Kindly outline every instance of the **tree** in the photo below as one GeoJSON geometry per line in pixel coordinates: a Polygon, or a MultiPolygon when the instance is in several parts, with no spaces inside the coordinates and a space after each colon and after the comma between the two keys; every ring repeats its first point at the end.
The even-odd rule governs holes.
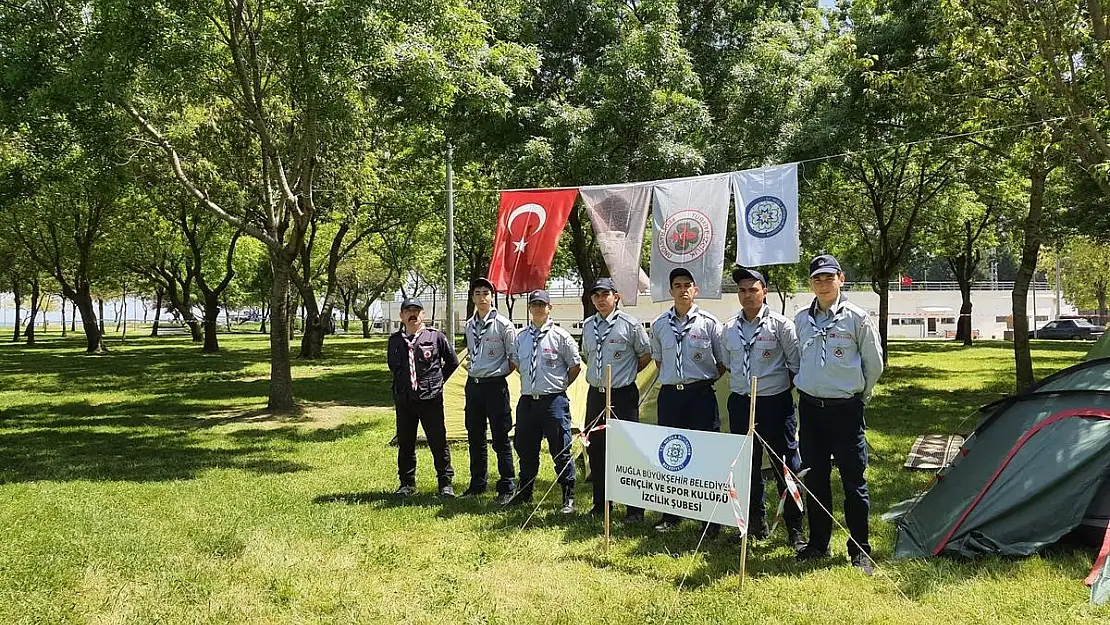
{"type": "Polygon", "coordinates": [[[1100,318],[1100,323],[1105,323],[1107,318],[1107,290],[1110,285],[1110,246],[1086,236],[1069,237],[1060,249],[1049,251],[1042,260],[1041,267],[1049,277],[1051,283],[1055,285],[1055,263],[1058,258],[1062,268],[1060,286],[1065,298],[1081,310],[1096,309],[1100,318]]]}

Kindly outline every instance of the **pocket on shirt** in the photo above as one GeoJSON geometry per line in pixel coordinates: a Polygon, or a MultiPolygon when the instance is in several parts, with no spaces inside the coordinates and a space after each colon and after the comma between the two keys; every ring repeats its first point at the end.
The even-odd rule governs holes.
{"type": "Polygon", "coordinates": [[[707,338],[704,339],[700,338],[698,339],[689,339],[691,346],[697,349],[709,349],[711,346],[711,340],[707,338]]]}
{"type": "Polygon", "coordinates": [[[542,353],[540,360],[548,367],[553,368],[558,366],[561,357],[558,353],[553,352],[549,353],[542,353]]]}
{"type": "Polygon", "coordinates": [[[831,362],[835,364],[847,366],[853,366],[858,350],[854,340],[850,338],[833,338],[828,341],[826,358],[826,362],[831,362]]]}

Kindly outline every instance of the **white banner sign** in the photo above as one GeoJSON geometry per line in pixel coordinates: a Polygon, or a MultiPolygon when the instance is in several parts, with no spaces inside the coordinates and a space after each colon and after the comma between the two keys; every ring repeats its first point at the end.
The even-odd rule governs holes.
{"type": "Polygon", "coordinates": [[[737,212],[737,264],[746,267],[797,263],[800,256],[797,167],[797,163],[736,172],[731,174],[731,180],[737,212]]]}
{"type": "Polygon", "coordinates": [[[606,441],[606,493],[611,501],[694,519],[738,527],[746,531],[748,517],[752,447],[753,439],[748,436],[681,429],[612,419],[608,422],[606,441]]]}

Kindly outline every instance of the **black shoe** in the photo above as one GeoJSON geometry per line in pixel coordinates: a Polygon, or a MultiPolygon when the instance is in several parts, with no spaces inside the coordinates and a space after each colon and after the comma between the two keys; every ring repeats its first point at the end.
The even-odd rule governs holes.
{"type": "Polygon", "coordinates": [[[462,497],[466,498],[473,497],[477,497],[485,493],[486,489],[485,487],[479,487],[472,485],[466,489],[462,495],[462,497]]]}
{"type": "Polygon", "coordinates": [[[591,508],[587,514],[592,517],[603,517],[604,511],[602,507],[596,505],[591,508]]]}
{"type": "Polygon", "coordinates": [[[765,540],[770,536],[770,532],[765,523],[757,526],[749,532],[749,538],[752,540],[765,540]]]}
{"type": "Polygon", "coordinates": [[[800,528],[788,528],[788,542],[797,552],[801,551],[808,545],[803,532],[800,528]]]}
{"type": "Polygon", "coordinates": [[[820,549],[812,545],[808,545],[798,552],[795,557],[796,561],[800,563],[806,563],[826,559],[831,557],[831,553],[828,548],[820,549]]]}
{"type": "Polygon", "coordinates": [[[443,498],[452,499],[456,497],[455,492],[452,485],[444,485],[438,489],[438,493],[439,497],[443,498]]]}
{"type": "Polygon", "coordinates": [[[531,504],[533,497],[532,492],[526,492],[518,491],[514,494],[511,494],[505,502],[500,505],[510,506],[531,504]]]}
{"type": "Polygon", "coordinates": [[[560,510],[561,513],[567,515],[575,513],[574,505],[573,486],[565,485],[563,487],[563,499],[562,506],[560,510]]]}
{"type": "Polygon", "coordinates": [[[679,525],[679,520],[664,518],[653,525],[654,529],[659,532],[668,532],[675,528],[679,525]]]}
{"type": "Polygon", "coordinates": [[[631,512],[626,514],[624,518],[624,524],[639,524],[644,523],[645,517],[643,512],[631,512]]]}
{"type": "Polygon", "coordinates": [[[508,505],[513,499],[515,493],[509,492],[498,494],[494,501],[495,504],[500,505],[508,505]]]}
{"type": "Polygon", "coordinates": [[[411,485],[401,485],[394,493],[395,496],[406,497],[410,497],[415,495],[417,491],[415,486],[411,485]]]}
{"type": "Polygon", "coordinates": [[[869,555],[861,552],[851,556],[851,565],[860,569],[866,576],[870,577],[874,575],[874,565],[873,561],[869,555]]]}

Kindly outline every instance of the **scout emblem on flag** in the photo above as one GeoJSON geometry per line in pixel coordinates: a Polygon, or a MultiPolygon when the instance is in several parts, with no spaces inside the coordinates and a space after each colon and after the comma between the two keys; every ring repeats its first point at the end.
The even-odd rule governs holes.
{"type": "Polygon", "coordinates": [[[708,250],[712,238],[713,228],[708,216],[697,210],[689,209],[674,213],[665,221],[662,227],[664,240],[659,248],[665,259],[674,263],[690,262],[699,258],[708,250]]]}

